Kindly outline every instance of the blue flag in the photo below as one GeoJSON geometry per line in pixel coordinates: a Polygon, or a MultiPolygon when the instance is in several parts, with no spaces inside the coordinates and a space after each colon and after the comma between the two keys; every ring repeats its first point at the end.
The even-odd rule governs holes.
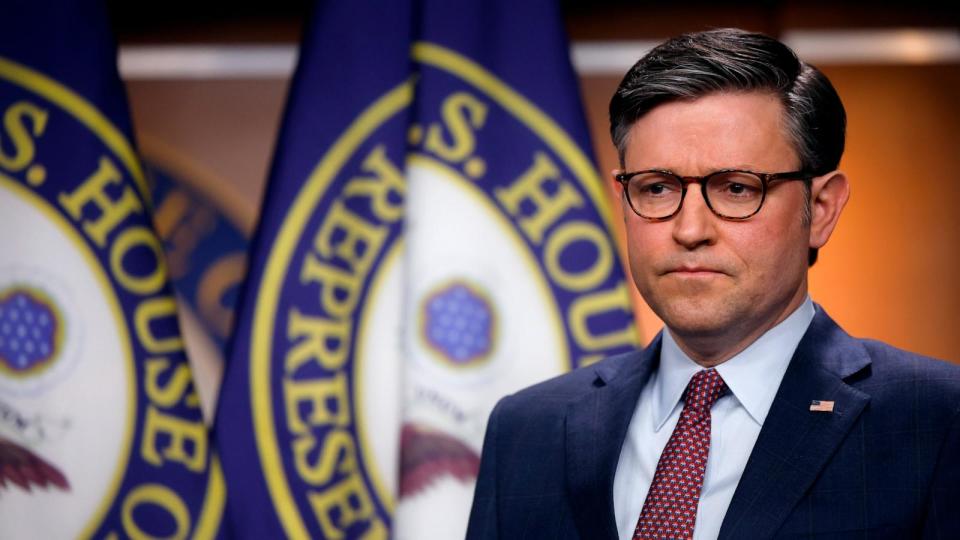
{"type": "Polygon", "coordinates": [[[234,530],[250,537],[447,539],[464,536],[486,419],[497,399],[520,388],[635,346],[637,340],[628,290],[608,228],[605,194],[588,151],[587,133],[557,6],[552,1],[408,1],[320,2],[309,25],[284,116],[218,410],[217,435],[229,491],[228,514],[234,530]]]}
{"type": "Polygon", "coordinates": [[[219,465],[212,456],[178,326],[162,248],[152,227],[148,184],[135,151],[124,92],[116,68],[116,51],[102,1],[13,0],[3,5],[4,32],[0,42],[0,340],[0,538],[68,538],[212,537],[217,533],[224,497],[219,465]]]}

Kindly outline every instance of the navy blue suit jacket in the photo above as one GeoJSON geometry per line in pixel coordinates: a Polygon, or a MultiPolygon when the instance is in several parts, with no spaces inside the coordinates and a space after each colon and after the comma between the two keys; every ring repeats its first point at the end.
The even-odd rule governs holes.
{"type": "MultiPolygon", "coordinates": [[[[960,539],[960,367],[899,350],[878,342],[851,338],[819,309],[789,365],[724,518],[719,537],[725,539],[810,538],[929,538],[960,539]],[[809,411],[812,400],[834,400],[833,413],[809,411]]],[[[480,471],[467,536],[468,540],[570,539],[613,540],[617,537],[612,498],[613,480],[621,448],[640,393],[659,360],[660,337],[644,350],[610,358],[503,398],[491,414],[483,447],[480,471]]]]}

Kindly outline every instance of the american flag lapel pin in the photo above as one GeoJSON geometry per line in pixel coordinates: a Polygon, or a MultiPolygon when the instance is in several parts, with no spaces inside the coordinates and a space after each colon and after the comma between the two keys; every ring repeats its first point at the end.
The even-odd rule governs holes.
{"type": "Polygon", "coordinates": [[[813,400],[812,399],[809,410],[813,412],[833,412],[835,401],[813,400]]]}

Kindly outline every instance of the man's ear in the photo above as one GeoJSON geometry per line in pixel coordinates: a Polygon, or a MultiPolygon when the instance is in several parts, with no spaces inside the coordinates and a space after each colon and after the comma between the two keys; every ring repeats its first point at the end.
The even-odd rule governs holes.
{"type": "Polygon", "coordinates": [[[839,171],[834,171],[814,179],[811,186],[811,218],[809,247],[816,249],[823,247],[829,239],[850,196],[850,187],[845,174],[839,171]]]}

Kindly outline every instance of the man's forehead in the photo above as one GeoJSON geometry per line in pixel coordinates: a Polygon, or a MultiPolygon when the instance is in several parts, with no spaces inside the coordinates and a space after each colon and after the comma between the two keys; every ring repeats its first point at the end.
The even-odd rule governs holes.
{"type": "Polygon", "coordinates": [[[679,115],[702,116],[717,114],[725,114],[729,111],[738,108],[745,98],[750,101],[756,106],[758,105],[770,110],[778,121],[785,122],[786,111],[781,100],[775,92],[766,90],[741,90],[731,89],[711,92],[692,98],[677,98],[666,100],[656,104],[634,121],[632,125],[651,116],[667,118],[679,115]]]}
{"type": "Polygon", "coordinates": [[[627,137],[624,156],[626,168],[633,170],[638,168],[688,165],[694,168],[742,168],[748,165],[755,166],[768,162],[772,165],[794,164],[797,160],[796,152],[789,137],[783,105],[777,97],[769,92],[752,91],[716,92],[695,99],[675,100],[657,105],[631,125],[627,137]]]}

